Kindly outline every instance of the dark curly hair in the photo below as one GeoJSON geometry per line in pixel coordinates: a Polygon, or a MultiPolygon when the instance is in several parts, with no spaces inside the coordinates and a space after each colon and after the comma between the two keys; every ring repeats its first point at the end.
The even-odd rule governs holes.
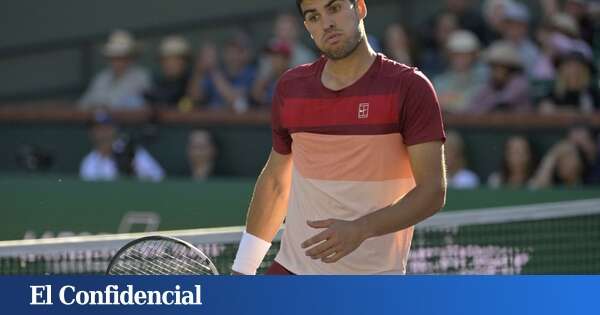
{"type": "MultiPolygon", "coordinates": [[[[297,7],[300,15],[304,18],[301,6],[301,4],[303,0],[296,0],[297,7]]],[[[355,5],[357,0],[349,0],[351,3],[355,5]]]]}

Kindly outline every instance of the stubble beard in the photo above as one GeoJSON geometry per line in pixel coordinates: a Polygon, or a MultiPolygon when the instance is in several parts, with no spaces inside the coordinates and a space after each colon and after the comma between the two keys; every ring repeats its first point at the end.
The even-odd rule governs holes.
{"type": "Polygon", "coordinates": [[[328,59],[335,60],[340,60],[345,58],[349,56],[356,51],[360,44],[362,43],[363,39],[361,32],[357,30],[352,37],[345,41],[340,47],[329,50],[320,49],[322,54],[324,54],[328,59]]]}

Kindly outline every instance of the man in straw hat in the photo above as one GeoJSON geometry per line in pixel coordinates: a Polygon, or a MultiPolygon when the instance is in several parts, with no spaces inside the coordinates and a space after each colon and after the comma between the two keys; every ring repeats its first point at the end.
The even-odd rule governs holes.
{"type": "Polygon", "coordinates": [[[451,33],[446,48],[449,57],[450,69],[443,74],[435,77],[433,82],[438,93],[441,106],[444,111],[448,112],[457,113],[465,111],[471,99],[481,86],[481,83],[485,77],[485,70],[483,66],[479,61],[479,57],[480,43],[475,34],[467,30],[459,30],[451,33]]]}
{"type": "Polygon", "coordinates": [[[524,65],[519,52],[515,49],[511,43],[504,41],[497,41],[486,51],[486,60],[490,68],[490,75],[488,80],[485,84],[478,92],[469,105],[469,111],[473,113],[484,113],[494,111],[506,111],[519,112],[531,110],[531,105],[529,83],[523,72],[524,65]]]}
{"type": "Polygon", "coordinates": [[[108,40],[103,49],[103,55],[108,59],[109,67],[100,72],[94,79],[80,100],[81,107],[87,109],[97,106],[105,106],[111,109],[138,109],[143,107],[144,103],[143,96],[143,92],[150,87],[150,75],[146,70],[134,64],[138,49],[136,42],[131,34],[122,30],[117,30],[110,35],[108,40]]]}

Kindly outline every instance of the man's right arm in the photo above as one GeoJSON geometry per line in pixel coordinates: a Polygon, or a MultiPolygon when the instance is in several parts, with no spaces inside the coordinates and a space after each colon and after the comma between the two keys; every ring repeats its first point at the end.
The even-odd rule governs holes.
{"type": "Polygon", "coordinates": [[[264,168],[258,178],[248,212],[246,226],[247,232],[268,242],[272,241],[283,221],[287,212],[287,204],[291,180],[291,171],[292,163],[291,154],[285,155],[277,153],[273,149],[264,168]]]}
{"type": "Polygon", "coordinates": [[[246,232],[243,238],[234,263],[234,273],[251,273],[250,269],[258,266],[266,253],[264,245],[269,245],[277,233],[287,213],[287,205],[291,181],[291,175],[292,161],[291,154],[285,155],[280,154],[273,150],[272,151],[266,164],[258,178],[250,204],[247,216],[246,228],[246,232]],[[248,268],[249,264],[253,267],[248,268]]]}

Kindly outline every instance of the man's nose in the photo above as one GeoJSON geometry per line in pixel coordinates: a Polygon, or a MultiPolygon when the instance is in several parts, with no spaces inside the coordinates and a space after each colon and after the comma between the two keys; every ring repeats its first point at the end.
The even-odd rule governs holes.
{"type": "Polygon", "coordinates": [[[326,32],[335,27],[335,24],[334,19],[326,15],[324,15],[321,20],[321,23],[324,31],[326,31],[326,32]]]}

